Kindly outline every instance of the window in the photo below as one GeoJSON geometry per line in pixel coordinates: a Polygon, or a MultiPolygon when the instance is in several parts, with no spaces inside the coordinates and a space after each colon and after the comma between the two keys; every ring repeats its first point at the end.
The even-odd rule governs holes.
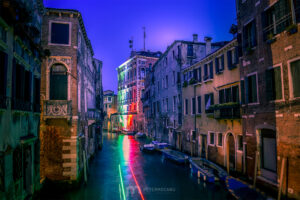
{"type": "Polygon", "coordinates": [[[169,103],[168,98],[166,98],[166,110],[168,113],[169,103]]]}
{"type": "Polygon", "coordinates": [[[111,101],[111,97],[108,97],[108,101],[111,101]]]}
{"type": "Polygon", "coordinates": [[[7,33],[5,29],[1,26],[0,27],[0,38],[5,44],[7,40],[7,33]]]}
{"type": "Polygon", "coordinates": [[[196,114],[196,102],[195,98],[192,98],[192,113],[193,115],[196,114]]]}
{"type": "Polygon", "coordinates": [[[188,47],[187,51],[187,56],[189,57],[193,57],[193,45],[192,44],[188,44],[188,45],[187,49],[188,47]]]}
{"type": "MultiPolygon", "coordinates": [[[[176,80],[175,70],[174,72],[173,70],[173,86],[175,84],[176,80]]],[[[174,52],[174,51],[173,50],[173,52],[174,52]]]]}
{"type": "Polygon", "coordinates": [[[209,144],[211,145],[215,145],[215,133],[211,132],[209,134],[209,144]]]}
{"type": "Polygon", "coordinates": [[[173,96],[173,112],[177,111],[176,110],[177,102],[177,96],[173,96]]]}
{"type": "Polygon", "coordinates": [[[68,45],[70,43],[69,38],[69,26],[71,25],[64,23],[56,23],[52,22],[51,25],[51,43],[56,44],[63,44],[68,45]]]}
{"type": "Polygon", "coordinates": [[[199,67],[198,70],[198,82],[201,82],[202,80],[202,76],[201,67],[199,67]]]}
{"type": "Polygon", "coordinates": [[[195,81],[198,81],[198,73],[197,69],[193,69],[193,77],[195,81]]]}
{"type": "Polygon", "coordinates": [[[215,58],[215,66],[216,74],[218,74],[224,71],[224,54],[220,57],[215,58]]]}
{"type": "Polygon", "coordinates": [[[261,132],[261,139],[262,149],[261,147],[262,155],[262,168],[266,169],[270,171],[276,172],[277,170],[277,164],[276,166],[277,161],[276,142],[276,132],[272,130],[266,129],[262,129],[261,132]]]}
{"type": "Polygon", "coordinates": [[[243,136],[242,135],[238,135],[237,138],[237,143],[238,141],[237,148],[239,151],[243,151],[243,136]]]}
{"type": "Polygon", "coordinates": [[[111,104],[109,104],[109,108],[111,108],[111,104]]]}
{"type": "Polygon", "coordinates": [[[245,83],[246,91],[246,101],[249,103],[256,103],[258,99],[257,98],[257,89],[256,74],[249,76],[246,78],[246,85],[245,83]]]}
{"type": "Polygon", "coordinates": [[[211,108],[212,105],[214,105],[214,97],[213,93],[209,93],[211,94],[206,94],[205,97],[205,112],[208,113],[213,113],[213,110],[211,108]]]}
{"type": "Polygon", "coordinates": [[[208,68],[208,64],[205,64],[204,67],[204,78],[203,76],[204,81],[209,79],[208,68]]]}
{"type": "Polygon", "coordinates": [[[168,88],[168,75],[166,75],[166,80],[165,78],[166,84],[165,82],[165,87],[168,88]]]}
{"type": "Polygon", "coordinates": [[[209,64],[209,70],[210,74],[209,77],[211,79],[213,79],[213,64],[212,60],[209,64]]]}
{"type": "Polygon", "coordinates": [[[296,60],[298,61],[291,62],[290,66],[290,70],[292,86],[292,94],[294,98],[300,97],[300,86],[299,82],[300,78],[300,60],[296,60]]]}
{"type": "Polygon", "coordinates": [[[192,141],[196,141],[196,131],[192,131],[192,135],[191,133],[192,137],[192,139],[191,137],[192,141]]]}
{"type": "Polygon", "coordinates": [[[185,99],[185,114],[188,115],[188,99],[185,99]]]}
{"type": "Polygon", "coordinates": [[[67,100],[67,90],[68,86],[67,73],[67,69],[62,65],[58,64],[53,66],[52,65],[50,72],[50,99],[53,100],[67,100]]]}
{"type": "Polygon", "coordinates": [[[197,99],[197,107],[198,105],[197,109],[198,107],[197,113],[200,114],[201,112],[201,96],[198,96],[197,99]]]}
{"type": "Polygon", "coordinates": [[[250,48],[254,48],[252,47],[256,46],[256,23],[254,19],[253,21],[252,21],[246,25],[244,26],[243,33],[243,46],[245,50],[249,49],[250,48]]]}
{"type": "Polygon", "coordinates": [[[266,96],[270,102],[271,99],[272,100],[278,100],[282,99],[282,90],[281,71],[281,67],[278,67],[274,68],[266,70],[266,96]]]}
{"type": "Polygon", "coordinates": [[[218,133],[218,146],[223,146],[223,134],[222,133],[218,133]]]}
{"type": "Polygon", "coordinates": [[[288,26],[292,24],[292,20],[291,9],[289,4],[289,0],[279,0],[272,6],[262,13],[262,19],[263,37],[265,41],[274,35],[278,34],[285,30],[288,26]]]}
{"type": "Polygon", "coordinates": [[[238,51],[237,46],[235,49],[227,51],[227,55],[228,69],[231,70],[235,68],[236,66],[237,68],[238,60],[238,51]]]}

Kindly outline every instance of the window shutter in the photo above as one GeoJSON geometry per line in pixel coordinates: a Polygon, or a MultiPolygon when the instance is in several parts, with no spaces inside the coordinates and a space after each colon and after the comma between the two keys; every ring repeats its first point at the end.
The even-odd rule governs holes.
{"type": "Polygon", "coordinates": [[[201,113],[201,96],[198,96],[198,113],[201,113]]]}
{"type": "Polygon", "coordinates": [[[219,72],[219,62],[218,58],[215,58],[215,66],[216,74],[220,73],[219,72]]]}
{"type": "Polygon", "coordinates": [[[244,80],[241,80],[240,83],[241,87],[240,85],[241,91],[241,104],[245,104],[245,84],[244,80]]]}
{"type": "Polygon", "coordinates": [[[290,67],[291,71],[293,87],[293,96],[296,97],[300,97],[300,86],[299,82],[300,76],[300,60],[296,60],[298,61],[292,62],[290,67]]]}
{"type": "Polygon", "coordinates": [[[248,77],[245,77],[245,103],[248,104],[249,100],[249,86],[248,77]]]}
{"type": "Polygon", "coordinates": [[[198,74],[197,73],[197,69],[194,69],[193,72],[193,78],[196,80],[198,80],[197,76],[198,74]]]}
{"type": "Polygon", "coordinates": [[[256,23],[255,19],[252,23],[251,30],[251,47],[257,46],[256,45],[256,41],[257,43],[256,38],[256,23]]]}
{"type": "Polygon", "coordinates": [[[235,47],[235,63],[233,64],[238,64],[239,62],[239,48],[237,47],[235,47]]]}
{"type": "Polygon", "coordinates": [[[273,70],[266,70],[266,74],[265,72],[266,78],[266,96],[268,101],[273,100],[274,100],[274,96],[273,81],[274,83],[273,76],[273,70]]]}
{"type": "Polygon", "coordinates": [[[228,69],[231,70],[232,68],[232,51],[227,51],[227,57],[228,69]]]}
{"type": "Polygon", "coordinates": [[[252,94],[253,92],[252,96],[253,100],[252,102],[257,102],[257,89],[256,80],[257,78],[255,74],[252,78],[252,94]]]}
{"type": "Polygon", "coordinates": [[[224,63],[225,65],[224,60],[224,53],[221,57],[221,66],[222,64],[221,68],[222,72],[224,69],[224,63]]]}
{"type": "Polygon", "coordinates": [[[210,66],[210,78],[213,79],[213,61],[211,61],[210,66]]]}
{"type": "Polygon", "coordinates": [[[199,67],[198,70],[198,81],[201,82],[202,80],[202,76],[201,67],[199,67]]]}
{"type": "Polygon", "coordinates": [[[281,99],[282,99],[282,88],[281,73],[281,69],[282,68],[278,67],[274,69],[275,81],[274,80],[275,88],[275,98],[276,100],[281,99]]]}

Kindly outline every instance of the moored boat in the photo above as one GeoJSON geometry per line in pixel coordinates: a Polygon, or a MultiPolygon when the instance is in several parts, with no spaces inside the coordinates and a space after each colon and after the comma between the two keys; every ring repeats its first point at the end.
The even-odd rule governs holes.
{"type": "Polygon", "coordinates": [[[144,152],[152,152],[150,153],[155,152],[155,148],[153,144],[145,144],[140,146],[140,150],[144,152]]]}
{"type": "Polygon", "coordinates": [[[180,164],[186,164],[188,161],[189,157],[185,154],[181,152],[170,149],[161,149],[161,153],[162,152],[164,157],[168,159],[176,162],[180,164]]]}
{"type": "Polygon", "coordinates": [[[163,143],[156,141],[152,141],[152,144],[154,144],[156,150],[159,150],[169,147],[169,144],[167,143],[163,143]]]}
{"type": "Polygon", "coordinates": [[[146,138],[146,134],[141,132],[137,132],[139,133],[135,134],[135,138],[146,138]]]}
{"type": "Polygon", "coordinates": [[[194,175],[197,175],[198,178],[200,178],[199,173],[201,174],[202,172],[202,176],[206,176],[204,172],[209,171],[209,176],[212,175],[214,180],[215,181],[219,180],[225,182],[226,178],[228,175],[226,171],[216,164],[210,161],[203,158],[195,157],[191,158],[190,157],[189,161],[191,165],[191,169],[194,175]],[[201,169],[203,170],[199,170],[200,169],[201,169]],[[199,172],[197,171],[201,171],[199,172]]]}

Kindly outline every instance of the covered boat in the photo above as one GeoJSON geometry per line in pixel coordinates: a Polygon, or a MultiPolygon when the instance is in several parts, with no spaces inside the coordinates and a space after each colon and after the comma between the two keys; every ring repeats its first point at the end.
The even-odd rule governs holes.
{"type": "Polygon", "coordinates": [[[170,160],[174,161],[180,164],[186,164],[188,161],[189,157],[185,154],[181,152],[170,149],[162,149],[161,151],[165,159],[166,158],[170,160]]]}
{"type": "Polygon", "coordinates": [[[145,144],[140,146],[140,150],[144,152],[155,152],[155,149],[154,144],[145,144]]]}

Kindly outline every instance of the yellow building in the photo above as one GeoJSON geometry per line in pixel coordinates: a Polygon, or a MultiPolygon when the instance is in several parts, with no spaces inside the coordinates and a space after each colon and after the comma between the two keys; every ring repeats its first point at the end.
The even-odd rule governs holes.
{"type": "Polygon", "coordinates": [[[238,61],[238,44],[236,38],[219,49],[211,53],[193,65],[183,69],[183,87],[182,91],[183,111],[183,121],[181,141],[179,143],[182,150],[190,153],[195,156],[201,156],[229,169],[235,171],[243,172],[243,145],[242,130],[240,110],[240,71],[238,61]]]}

